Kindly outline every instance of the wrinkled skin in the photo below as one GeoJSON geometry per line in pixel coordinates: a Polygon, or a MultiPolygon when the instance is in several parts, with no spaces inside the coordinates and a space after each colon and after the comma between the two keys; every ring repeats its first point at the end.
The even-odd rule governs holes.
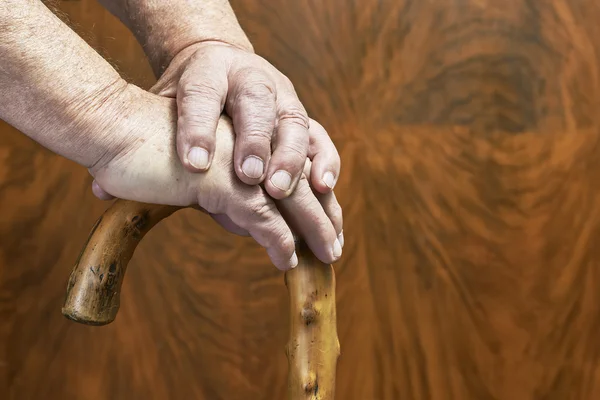
{"type": "Polygon", "coordinates": [[[225,111],[232,119],[236,135],[234,150],[234,167],[238,178],[247,184],[254,185],[263,183],[268,194],[277,199],[285,198],[291,194],[301,177],[307,156],[313,161],[311,176],[314,189],[320,193],[328,193],[333,189],[340,172],[340,158],[332,141],[323,127],[309,118],[289,79],[263,58],[248,50],[221,42],[209,41],[192,45],[182,51],[173,59],[155,87],[156,94],[177,99],[178,111],[177,148],[179,157],[185,167],[192,171],[205,171],[210,167],[216,140],[215,130],[221,113],[225,111]],[[207,154],[197,149],[207,149],[207,154]]]}
{"type": "MultiPolygon", "coordinates": [[[[212,167],[206,172],[192,172],[181,163],[177,151],[178,108],[174,98],[155,94],[176,82],[185,82],[184,76],[165,74],[152,94],[128,83],[105,60],[40,2],[7,0],[0,2],[0,24],[3,38],[0,42],[2,69],[0,76],[0,117],[48,149],[87,168],[95,178],[94,191],[101,197],[113,196],[143,202],[202,207],[224,226],[238,233],[251,235],[264,247],[277,267],[286,269],[295,265],[293,230],[305,239],[317,257],[327,263],[337,260],[341,253],[341,212],[331,193],[324,197],[314,194],[307,179],[299,179],[296,190],[284,200],[275,202],[261,186],[244,183],[235,173],[234,148],[236,142],[231,124],[223,117],[216,126],[215,153],[212,167]]],[[[169,64],[173,66],[173,71],[189,71],[198,62],[211,61],[218,71],[233,71],[247,58],[235,56],[186,58],[182,49],[169,64]],[[217,67],[226,59],[230,61],[223,70],[217,67]]],[[[326,138],[324,130],[315,123],[309,130],[326,138]]],[[[182,6],[194,5],[200,12],[204,8],[193,2],[178,2],[182,6]]],[[[306,165],[307,175],[311,178],[316,167],[306,165]]],[[[187,48],[193,55],[200,51],[197,44],[187,48]]],[[[305,155],[295,161],[302,167],[307,163],[305,155]]],[[[223,52],[229,52],[232,46],[218,45],[223,52]]],[[[167,38],[161,36],[156,42],[164,43],[167,38]]],[[[137,6],[152,5],[141,0],[137,6]]],[[[174,30],[167,28],[164,33],[168,35],[174,30]]],[[[152,2],[157,7],[165,2],[152,2]]]]}
{"type": "MultiPolygon", "coordinates": [[[[217,222],[234,233],[251,235],[268,253],[275,266],[282,270],[294,267],[297,262],[291,229],[303,238],[317,257],[325,263],[335,262],[340,256],[343,242],[341,209],[333,192],[318,194],[311,189],[312,166],[309,160],[304,159],[303,173],[295,191],[285,199],[273,200],[261,185],[247,185],[238,178],[233,167],[234,159],[235,136],[231,122],[228,117],[220,117],[216,129],[215,153],[211,168],[203,173],[191,172],[180,163],[175,144],[176,140],[177,112],[175,100],[155,95],[131,86],[122,95],[122,102],[138,105],[134,116],[127,118],[136,131],[122,146],[123,150],[109,161],[90,168],[90,172],[95,178],[94,188],[96,194],[103,199],[112,196],[138,201],[185,206],[197,204],[213,216],[217,222]]],[[[316,124],[310,129],[319,129],[316,124]]]]}

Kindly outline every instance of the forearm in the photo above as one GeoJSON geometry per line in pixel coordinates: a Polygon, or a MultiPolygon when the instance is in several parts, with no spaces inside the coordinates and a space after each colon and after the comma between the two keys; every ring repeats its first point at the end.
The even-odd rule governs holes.
{"type": "Polygon", "coordinates": [[[0,4],[0,110],[0,117],[45,147],[88,168],[119,147],[122,135],[114,132],[116,101],[128,85],[108,63],[38,0],[3,0],[0,4]]]}
{"type": "Polygon", "coordinates": [[[252,47],[227,0],[99,0],[108,10],[116,16],[131,30],[143,47],[157,76],[160,76],[175,55],[188,46],[195,43],[212,40],[225,42],[252,51],[252,47]]]}

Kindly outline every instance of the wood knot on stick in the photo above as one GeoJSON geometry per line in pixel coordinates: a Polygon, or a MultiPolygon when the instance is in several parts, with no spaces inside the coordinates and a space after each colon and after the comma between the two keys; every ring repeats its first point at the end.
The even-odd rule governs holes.
{"type": "Polygon", "coordinates": [[[315,322],[316,319],[318,315],[318,312],[312,303],[307,303],[309,304],[305,304],[301,312],[301,317],[305,325],[309,325],[315,322]]]}
{"type": "Polygon", "coordinates": [[[145,230],[149,223],[149,214],[148,210],[142,210],[132,217],[129,222],[125,227],[125,236],[132,236],[135,240],[140,240],[143,235],[145,230]]]}
{"type": "Polygon", "coordinates": [[[147,212],[143,212],[139,214],[134,216],[131,221],[135,228],[141,231],[142,230],[146,227],[148,218],[148,214],[147,212]]]}
{"type": "Polygon", "coordinates": [[[318,381],[316,377],[317,376],[312,376],[304,385],[304,392],[307,394],[317,395],[319,388],[318,381]]]}

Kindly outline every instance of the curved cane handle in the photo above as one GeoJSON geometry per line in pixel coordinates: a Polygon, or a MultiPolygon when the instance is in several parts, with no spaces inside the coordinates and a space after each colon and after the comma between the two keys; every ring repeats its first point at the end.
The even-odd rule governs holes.
{"type": "Polygon", "coordinates": [[[95,223],[73,269],[68,282],[66,298],[62,310],[63,315],[72,320],[89,325],[105,325],[111,323],[116,317],[120,304],[120,292],[127,266],[137,246],[148,231],[159,222],[181,208],[177,207],[142,203],[118,199],[113,203],[95,223]]]}
{"type": "MultiPolygon", "coordinates": [[[[337,361],[340,351],[337,332],[335,290],[335,274],[332,266],[324,264],[316,258],[304,242],[297,241],[296,245],[299,264],[295,269],[286,272],[285,279],[290,301],[290,337],[286,350],[289,364],[288,385],[288,395],[291,400],[334,400],[337,361]]],[[[137,246],[149,230],[164,219],[183,207],[148,204],[118,199],[114,202],[96,222],[70,276],[62,313],[71,320],[88,325],[107,325],[115,319],[120,306],[120,292],[127,266],[137,246]]]]}

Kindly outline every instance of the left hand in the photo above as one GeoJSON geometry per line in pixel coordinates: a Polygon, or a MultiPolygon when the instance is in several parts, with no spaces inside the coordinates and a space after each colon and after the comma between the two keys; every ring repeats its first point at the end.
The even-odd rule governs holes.
{"type": "MultiPolygon", "coordinates": [[[[228,210],[238,210],[231,216],[223,209],[203,208],[219,224],[229,232],[239,235],[251,235],[266,248],[275,265],[282,269],[286,268],[282,253],[286,246],[294,250],[290,241],[291,235],[286,224],[293,228],[309,245],[312,251],[324,262],[329,263],[337,260],[344,245],[342,210],[332,190],[320,192],[315,190],[321,179],[322,174],[315,166],[315,162],[323,158],[313,157],[312,163],[308,157],[303,160],[298,187],[290,196],[276,201],[277,211],[264,213],[268,207],[258,207],[264,212],[253,212],[251,206],[257,204],[256,199],[249,197],[248,193],[262,192],[262,188],[248,186],[234,179],[228,179],[228,173],[234,176],[232,157],[235,150],[235,136],[233,129],[228,130],[220,116],[214,130],[219,134],[215,165],[204,174],[190,173],[189,168],[185,179],[169,169],[174,168],[174,163],[166,163],[161,159],[170,147],[163,143],[176,136],[176,127],[169,131],[163,108],[154,106],[153,96],[145,96],[141,90],[133,90],[138,94],[135,101],[142,114],[137,118],[151,127],[136,122],[134,118],[111,118],[118,121],[131,121],[134,125],[133,130],[142,130],[136,134],[127,134],[128,139],[143,136],[139,143],[147,143],[148,155],[133,157],[133,161],[143,164],[145,168],[121,167],[121,172],[109,174],[100,172],[110,169],[106,167],[96,167],[92,189],[97,198],[109,201],[119,195],[130,200],[179,205],[183,201],[173,197],[179,184],[186,181],[211,179],[221,185],[231,184],[228,190],[217,190],[204,187],[198,193],[204,196],[222,194],[214,203],[238,205],[228,210]],[[153,129],[157,129],[153,136],[145,137],[153,129]],[[154,176],[149,171],[159,171],[158,176],[154,176]],[[151,142],[150,137],[158,140],[158,144],[151,142]],[[153,182],[148,189],[148,182],[153,182]]],[[[310,137],[318,137],[327,134],[317,122],[310,126],[310,137]]],[[[156,94],[159,90],[157,84],[149,91],[156,94]]],[[[118,132],[127,132],[128,128],[115,127],[118,132]]],[[[126,150],[127,157],[132,158],[133,151],[126,150]]],[[[262,200],[269,204],[272,200],[265,196],[262,200]]],[[[126,101],[115,99],[115,103],[126,103],[126,101]]],[[[155,96],[163,101],[174,101],[155,96]]],[[[198,205],[202,208],[204,204],[201,200],[198,205]]]]}
{"type": "Polygon", "coordinates": [[[234,168],[239,180],[250,185],[263,184],[268,194],[275,199],[284,199],[292,193],[300,178],[307,158],[312,161],[311,180],[313,189],[322,194],[331,192],[339,176],[340,170],[340,157],[330,137],[320,124],[309,118],[289,79],[263,58],[250,51],[218,41],[208,41],[192,45],[177,54],[152,90],[159,95],[178,99],[177,153],[184,167],[192,172],[206,171],[210,166],[215,149],[217,123],[223,110],[232,118],[236,136],[234,154],[234,168]]]}
{"type": "Polygon", "coordinates": [[[306,176],[302,177],[297,188],[288,198],[275,201],[258,185],[247,185],[240,181],[234,173],[233,160],[235,136],[230,119],[222,116],[217,127],[217,143],[213,166],[205,173],[191,173],[182,167],[175,150],[177,112],[174,100],[151,94],[130,85],[112,101],[128,110],[124,118],[120,118],[121,110],[116,109],[116,115],[104,114],[105,119],[111,123],[110,130],[116,132],[120,139],[119,150],[113,152],[89,169],[95,179],[94,192],[102,198],[109,193],[120,198],[148,203],[193,206],[208,212],[223,228],[240,235],[250,235],[266,250],[275,266],[283,270],[296,266],[294,232],[304,239],[311,250],[323,263],[330,263],[337,261],[341,255],[343,243],[343,218],[341,208],[333,192],[323,195],[315,193],[311,187],[311,166],[309,161],[305,165],[306,176]]]}

